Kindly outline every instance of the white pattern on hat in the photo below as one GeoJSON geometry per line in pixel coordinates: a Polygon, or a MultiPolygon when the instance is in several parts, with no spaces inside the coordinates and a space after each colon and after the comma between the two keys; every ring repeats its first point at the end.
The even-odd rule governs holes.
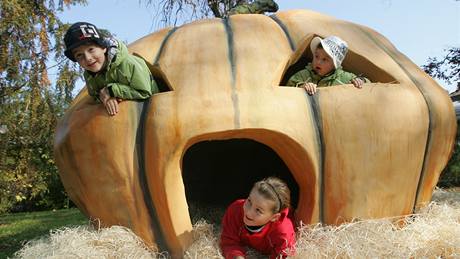
{"type": "Polygon", "coordinates": [[[323,39],[319,37],[317,37],[313,38],[310,44],[310,48],[314,56],[314,54],[317,48],[320,43],[327,54],[332,58],[334,65],[336,69],[341,66],[341,64],[345,57],[347,53],[348,49],[347,43],[338,37],[336,36],[330,36],[323,39]]]}
{"type": "Polygon", "coordinates": [[[82,24],[81,26],[80,24],[80,29],[84,38],[92,38],[90,37],[100,38],[96,28],[94,25],[88,24],[82,24]]]}

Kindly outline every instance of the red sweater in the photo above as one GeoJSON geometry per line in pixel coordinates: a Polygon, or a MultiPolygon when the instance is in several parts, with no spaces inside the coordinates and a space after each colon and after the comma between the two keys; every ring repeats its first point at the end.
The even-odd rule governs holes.
{"type": "Polygon", "coordinates": [[[232,203],[227,209],[223,218],[222,227],[221,241],[220,245],[223,255],[227,259],[231,259],[237,256],[245,256],[246,252],[246,247],[251,247],[263,254],[270,255],[270,259],[275,258],[285,258],[286,256],[294,254],[295,236],[294,226],[291,213],[289,215],[289,208],[282,210],[281,215],[278,221],[267,223],[261,231],[256,233],[251,233],[245,228],[243,220],[244,215],[243,206],[245,199],[240,199],[232,203]]]}

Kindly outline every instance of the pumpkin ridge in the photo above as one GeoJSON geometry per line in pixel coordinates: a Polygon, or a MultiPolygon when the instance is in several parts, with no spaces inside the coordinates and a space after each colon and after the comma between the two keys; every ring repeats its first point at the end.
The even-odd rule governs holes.
{"type": "MultiPolygon", "coordinates": [[[[195,205],[187,194],[196,187],[219,185],[246,194],[240,183],[251,186],[251,177],[280,173],[291,180],[297,191],[296,223],[313,224],[338,224],[359,219],[404,216],[430,199],[434,187],[455,143],[456,122],[454,110],[448,96],[442,88],[382,35],[372,29],[307,10],[277,12],[272,17],[263,15],[237,15],[224,19],[207,19],[181,26],[165,28],[133,43],[131,51],[145,58],[153,75],[172,91],[156,94],[144,102],[128,101],[122,103],[121,112],[114,118],[107,116],[102,106],[90,98],[85,90],[80,93],[56,128],[54,147],[59,173],[70,197],[89,218],[100,218],[103,226],[122,225],[130,228],[150,246],[161,251],[168,250],[171,258],[181,258],[193,240],[192,218],[198,215],[188,208],[201,203],[199,196],[195,205]],[[321,89],[313,96],[306,94],[304,89],[283,87],[282,80],[310,59],[309,40],[316,34],[323,35],[336,34],[349,41],[351,48],[344,62],[344,69],[372,76],[370,84],[357,91],[351,84],[321,89]],[[244,149],[238,167],[223,168],[225,164],[213,159],[210,154],[235,164],[235,154],[244,149]],[[220,141],[218,146],[208,145],[210,141],[220,141]],[[275,159],[286,166],[276,167],[275,159]],[[186,184],[200,182],[191,189],[186,184]],[[184,175],[193,179],[187,183],[184,175]],[[248,162],[258,170],[247,167],[248,162]],[[252,143],[247,150],[244,143],[252,143]],[[232,144],[229,149],[223,142],[232,144]]],[[[224,202],[217,199],[218,195],[230,200],[232,193],[215,187],[216,196],[213,190],[200,193],[220,207],[224,202]]]]}
{"type": "Polygon", "coordinates": [[[424,100],[427,107],[428,113],[428,120],[427,137],[421,171],[419,175],[419,178],[414,199],[412,212],[415,213],[418,199],[421,188],[422,182],[424,182],[425,177],[426,173],[427,156],[430,151],[432,146],[433,124],[433,112],[431,108],[433,106],[432,102],[427,94],[421,89],[420,82],[402,65],[400,61],[394,53],[389,50],[382,42],[370,36],[368,32],[357,25],[357,28],[381,49],[394,60],[396,64],[400,67],[409,78],[416,87],[421,94],[424,100]]]}
{"type": "Polygon", "coordinates": [[[233,32],[231,26],[230,21],[227,17],[221,21],[223,22],[227,38],[228,52],[228,57],[231,69],[231,86],[232,90],[231,95],[234,113],[234,127],[239,130],[240,126],[240,116],[239,103],[239,99],[236,88],[236,69],[235,64],[234,43],[233,32]]]}
{"type": "Polygon", "coordinates": [[[168,31],[167,35],[163,38],[161,45],[155,58],[152,63],[154,66],[158,66],[159,58],[160,60],[161,54],[162,54],[166,44],[167,43],[169,39],[172,35],[179,27],[174,27],[174,28],[169,31],[168,31]]]}
{"type": "Polygon", "coordinates": [[[295,51],[296,49],[296,47],[294,41],[291,36],[286,25],[274,14],[275,15],[268,16],[273,20],[274,20],[283,31],[285,34],[287,38],[290,45],[292,51],[295,51]]]}
{"type": "Polygon", "coordinates": [[[141,114],[139,120],[139,124],[136,135],[136,146],[138,157],[138,165],[139,183],[143,196],[145,205],[150,218],[150,226],[154,235],[153,238],[159,250],[162,251],[167,250],[167,247],[162,230],[161,230],[156,209],[151,198],[151,193],[148,187],[145,165],[146,160],[145,157],[145,123],[150,109],[152,97],[146,101],[141,103],[139,106],[141,110],[141,114]]]}
{"type": "Polygon", "coordinates": [[[318,186],[319,190],[318,192],[319,194],[319,221],[324,223],[324,168],[325,158],[324,160],[325,154],[325,146],[323,142],[323,128],[321,116],[321,112],[319,103],[320,91],[318,91],[315,95],[311,96],[306,93],[304,93],[308,102],[308,107],[312,110],[313,120],[315,121],[314,125],[314,129],[316,137],[318,157],[320,161],[318,162],[319,182],[318,186]]]}

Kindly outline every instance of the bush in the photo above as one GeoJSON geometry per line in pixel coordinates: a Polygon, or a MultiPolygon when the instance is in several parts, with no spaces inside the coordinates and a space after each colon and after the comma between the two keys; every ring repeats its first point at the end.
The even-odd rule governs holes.
{"type": "MultiPolygon", "coordinates": [[[[452,187],[456,187],[460,186],[460,131],[460,127],[457,127],[457,133],[456,137],[455,144],[452,156],[448,163],[446,167],[443,171],[440,177],[438,184],[438,186],[447,188],[452,187]]],[[[460,120],[457,120],[457,125],[459,121],[460,120]]]]}

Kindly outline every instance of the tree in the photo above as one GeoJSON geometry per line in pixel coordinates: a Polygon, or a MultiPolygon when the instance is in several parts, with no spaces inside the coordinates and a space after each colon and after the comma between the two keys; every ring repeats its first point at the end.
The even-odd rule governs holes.
{"type": "Polygon", "coordinates": [[[147,5],[153,5],[158,12],[155,16],[155,20],[160,22],[163,25],[176,25],[178,21],[185,22],[192,20],[210,17],[223,18],[227,17],[228,15],[236,12],[236,13],[240,13],[242,9],[244,13],[255,13],[274,12],[278,10],[278,7],[274,0],[194,0],[146,0],[147,5]]]}
{"type": "MultiPolygon", "coordinates": [[[[457,128],[457,133],[456,138],[457,140],[454,147],[454,151],[451,158],[448,163],[446,167],[443,171],[440,177],[438,185],[442,187],[447,187],[460,186],[460,141],[458,141],[460,136],[460,127],[457,128]]],[[[458,125],[458,121],[457,119],[457,123],[458,125]]]]}
{"type": "Polygon", "coordinates": [[[449,84],[455,84],[456,82],[457,87],[460,86],[460,47],[452,47],[445,50],[446,53],[445,56],[439,59],[436,57],[430,57],[427,64],[422,66],[426,73],[430,75],[435,78],[441,79],[449,84]]]}
{"type": "MultiPolygon", "coordinates": [[[[82,73],[81,68],[63,56],[64,47],[61,39],[69,25],[63,24],[56,14],[66,8],[80,4],[86,4],[86,0],[9,0],[0,2],[0,147],[0,213],[8,211],[62,207],[66,196],[59,179],[52,152],[54,131],[56,123],[72,100],[72,93],[76,81],[82,73]]],[[[238,5],[252,6],[253,2],[273,2],[273,0],[195,0],[161,0],[157,1],[147,0],[148,4],[156,3],[161,6],[163,22],[175,24],[182,13],[188,13],[192,19],[212,16],[225,17],[231,9],[238,5]]]]}
{"type": "MultiPolygon", "coordinates": [[[[427,64],[422,66],[426,73],[435,78],[441,79],[449,84],[456,84],[457,88],[455,92],[457,95],[460,91],[460,47],[450,47],[445,50],[446,54],[440,59],[434,57],[430,57],[427,62],[427,64]]],[[[454,147],[454,151],[450,160],[440,177],[439,185],[445,187],[460,186],[460,127],[457,127],[456,143],[454,147]]],[[[457,116],[457,124],[459,124],[458,114],[457,116]]],[[[454,0],[459,2],[460,0],[454,0]]]]}
{"type": "Polygon", "coordinates": [[[52,157],[52,141],[56,122],[72,99],[72,92],[75,82],[79,75],[79,68],[69,62],[63,55],[62,37],[67,27],[59,21],[56,12],[62,11],[64,7],[79,4],[85,4],[86,0],[36,0],[32,1],[10,0],[0,2],[0,134],[0,209],[0,213],[6,211],[28,207],[52,207],[53,199],[59,200],[63,200],[65,196],[52,157]],[[50,67],[50,57],[54,57],[55,63],[50,67]],[[48,71],[57,71],[56,74],[49,75],[48,71]],[[50,75],[55,79],[53,84],[50,75]]]}
{"type": "MultiPolygon", "coordinates": [[[[460,89],[460,47],[452,47],[445,50],[445,56],[439,59],[435,57],[430,57],[426,65],[422,66],[426,73],[430,74],[432,77],[440,79],[450,84],[456,83],[458,92],[460,89]]],[[[440,177],[439,185],[445,187],[460,186],[460,143],[459,139],[460,135],[460,126],[457,130],[456,142],[452,156],[446,167],[440,177]]],[[[457,124],[459,122],[457,116],[457,124]]]]}

